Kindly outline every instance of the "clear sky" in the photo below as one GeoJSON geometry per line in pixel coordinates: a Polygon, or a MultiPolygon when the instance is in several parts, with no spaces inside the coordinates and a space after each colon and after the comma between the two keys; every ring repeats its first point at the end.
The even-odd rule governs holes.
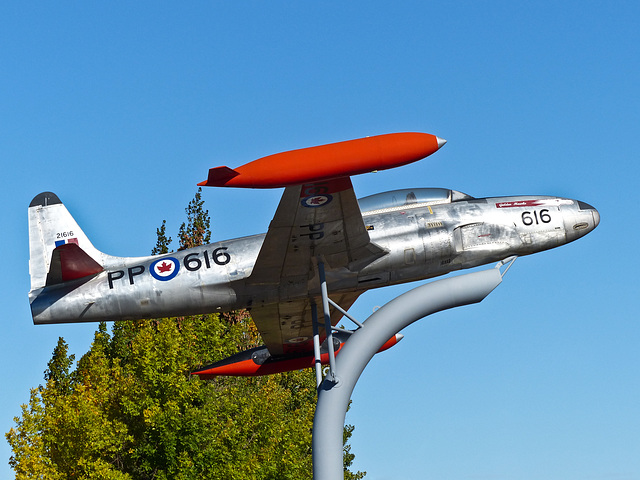
{"type": "MultiPolygon", "coordinates": [[[[357,426],[351,441],[357,468],[368,471],[368,479],[640,479],[640,326],[638,320],[638,205],[640,101],[640,4],[634,2],[539,1],[391,2],[339,2],[3,2],[0,7],[0,157],[3,167],[2,210],[2,304],[0,430],[7,432],[32,388],[43,382],[43,371],[59,336],[63,336],[78,357],[87,350],[97,325],[33,326],[29,309],[27,206],[36,193],[49,190],[57,193],[98,248],[113,255],[147,255],[155,243],[155,230],[164,218],[174,239],[187,205],[211,166],[235,166],[280,151],[390,132],[421,131],[447,138],[449,144],[430,158],[407,167],[353,178],[358,196],[399,188],[428,186],[453,188],[472,195],[547,194],[580,199],[597,207],[602,219],[597,230],[571,245],[517,260],[500,287],[481,304],[440,313],[406,328],[402,343],[371,361],[356,388],[347,421],[357,426]]],[[[213,239],[220,240],[265,231],[282,192],[208,189],[202,194],[212,218],[213,239]]],[[[360,319],[410,286],[373,291],[361,297],[351,311],[360,319]]],[[[9,477],[9,448],[5,441],[0,442],[0,477],[9,477]]]]}

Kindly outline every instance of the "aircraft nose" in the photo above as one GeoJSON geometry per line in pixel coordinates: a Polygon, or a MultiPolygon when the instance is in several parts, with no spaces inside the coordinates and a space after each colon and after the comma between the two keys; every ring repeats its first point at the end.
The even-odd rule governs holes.
{"type": "Polygon", "coordinates": [[[594,228],[598,226],[600,221],[600,215],[598,211],[594,208],[592,212],[593,217],[594,221],[594,228]]]}
{"type": "Polygon", "coordinates": [[[585,202],[578,201],[578,207],[581,212],[591,213],[593,225],[593,230],[599,225],[600,219],[600,215],[596,208],[585,202]]]}
{"type": "Polygon", "coordinates": [[[567,243],[582,237],[595,229],[598,225],[600,221],[600,216],[598,211],[591,205],[585,202],[567,199],[568,204],[562,209],[563,215],[566,238],[567,243]]]}

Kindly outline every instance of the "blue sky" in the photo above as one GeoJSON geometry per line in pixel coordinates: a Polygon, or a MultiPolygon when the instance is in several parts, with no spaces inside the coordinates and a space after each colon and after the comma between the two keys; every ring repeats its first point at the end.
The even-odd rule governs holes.
{"type": "MultiPolygon", "coordinates": [[[[113,255],[147,255],[155,242],[155,230],[165,218],[175,239],[186,206],[211,166],[235,166],[280,151],[390,132],[421,131],[447,138],[449,144],[430,158],[407,167],[353,178],[358,196],[399,188],[426,186],[453,188],[475,196],[546,194],[580,199],[597,207],[603,220],[597,230],[574,244],[518,260],[501,286],[481,304],[437,314],[407,328],[402,343],[371,361],[356,388],[347,421],[357,426],[351,441],[357,468],[368,471],[369,479],[640,479],[640,327],[637,320],[639,223],[637,210],[640,59],[637,2],[454,2],[203,2],[176,4],[167,2],[3,3],[0,8],[0,154],[6,183],[1,191],[3,234],[2,317],[0,427],[6,433],[32,388],[43,382],[43,371],[59,336],[64,337],[78,357],[87,349],[97,325],[32,326],[28,302],[27,205],[38,192],[49,190],[57,193],[98,248],[113,255]]],[[[213,239],[220,240],[265,231],[282,192],[208,189],[202,194],[212,218],[213,239]]],[[[360,319],[411,286],[369,292],[351,310],[360,319]]],[[[0,477],[10,477],[8,444],[0,441],[0,477]]]]}

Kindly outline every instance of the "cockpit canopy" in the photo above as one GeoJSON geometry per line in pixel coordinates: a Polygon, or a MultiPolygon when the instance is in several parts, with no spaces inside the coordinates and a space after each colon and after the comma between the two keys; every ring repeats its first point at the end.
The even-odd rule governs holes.
{"type": "Polygon", "coordinates": [[[408,206],[431,205],[450,203],[458,201],[473,199],[473,197],[458,191],[440,188],[418,188],[414,189],[403,189],[380,193],[357,199],[362,213],[393,208],[407,208],[408,206]]]}

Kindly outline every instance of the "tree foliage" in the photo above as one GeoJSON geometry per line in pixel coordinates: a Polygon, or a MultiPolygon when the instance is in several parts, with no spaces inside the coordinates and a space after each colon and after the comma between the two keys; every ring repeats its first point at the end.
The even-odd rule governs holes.
{"type": "Polygon", "coordinates": [[[204,201],[201,197],[201,188],[200,186],[193,200],[191,200],[188,206],[185,210],[187,214],[187,222],[181,225],[179,231],[180,250],[181,250],[209,243],[211,235],[210,230],[210,218],[207,210],[203,209],[204,201]]]}
{"type": "MultiPolygon", "coordinates": [[[[311,435],[316,396],[314,374],[309,370],[255,378],[220,377],[206,382],[189,373],[198,367],[259,344],[261,339],[246,311],[232,313],[123,322],[114,323],[110,334],[105,323],[100,323],[90,348],[73,367],[75,360],[63,338],[59,339],[44,375],[45,384],[31,391],[29,402],[15,419],[16,425],[6,435],[13,452],[10,463],[18,479],[175,479],[311,479],[311,435]]],[[[187,209],[188,221],[180,227],[180,247],[197,245],[210,239],[209,222],[199,191],[187,209]]],[[[345,428],[345,478],[359,479],[365,474],[350,471],[353,455],[347,442],[354,427],[345,428]]],[[[169,242],[163,222],[154,251],[167,254],[169,242]]]]}
{"type": "Polygon", "coordinates": [[[166,220],[163,220],[162,225],[156,229],[157,238],[156,245],[151,252],[152,255],[159,255],[169,253],[169,247],[172,241],[172,238],[166,236],[166,220]]]}

